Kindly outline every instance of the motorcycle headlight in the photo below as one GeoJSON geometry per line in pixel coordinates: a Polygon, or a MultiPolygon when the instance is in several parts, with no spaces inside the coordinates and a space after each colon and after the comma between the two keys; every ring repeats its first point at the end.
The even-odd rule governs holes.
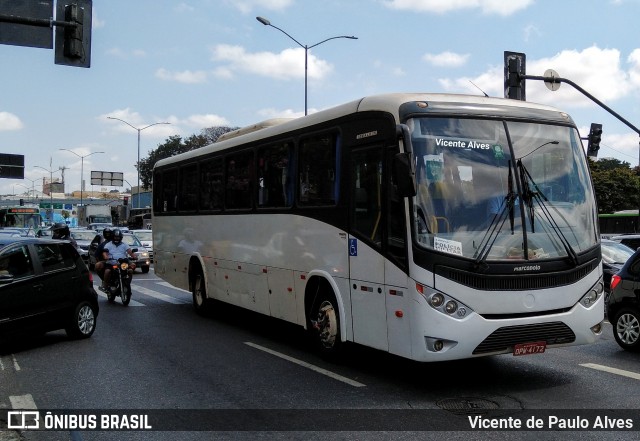
{"type": "Polygon", "coordinates": [[[123,261],[120,265],[120,267],[122,270],[126,270],[128,267],[128,263],[124,262],[123,261]]]}

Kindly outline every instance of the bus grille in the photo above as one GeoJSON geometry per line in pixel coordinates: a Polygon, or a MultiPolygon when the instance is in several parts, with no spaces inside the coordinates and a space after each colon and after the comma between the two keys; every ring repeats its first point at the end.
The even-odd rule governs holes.
{"type": "Polygon", "coordinates": [[[472,354],[502,353],[511,351],[514,345],[524,343],[542,341],[546,341],[547,345],[566,344],[575,341],[575,335],[571,329],[565,324],[561,322],[552,322],[548,323],[534,324],[504,327],[500,328],[495,331],[476,347],[472,354]]]}
{"type": "Polygon", "coordinates": [[[541,289],[567,285],[574,283],[592,272],[599,264],[599,260],[594,260],[586,264],[568,271],[540,274],[484,275],[453,268],[443,267],[436,269],[436,273],[444,277],[469,287],[481,290],[496,290],[515,291],[533,289],[541,289]]]}

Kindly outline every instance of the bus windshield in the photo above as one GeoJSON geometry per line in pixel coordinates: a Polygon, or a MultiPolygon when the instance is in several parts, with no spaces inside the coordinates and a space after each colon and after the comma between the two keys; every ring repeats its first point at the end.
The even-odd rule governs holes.
{"type": "Polygon", "coordinates": [[[413,200],[413,227],[415,241],[422,248],[456,255],[480,261],[510,259],[533,260],[569,257],[575,259],[576,255],[597,245],[597,236],[594,201],[587,166],[578,132],[573,128],[559,125],[480,119],[419,117],[406,122],[412,133],[418,191],[413,200]]]}

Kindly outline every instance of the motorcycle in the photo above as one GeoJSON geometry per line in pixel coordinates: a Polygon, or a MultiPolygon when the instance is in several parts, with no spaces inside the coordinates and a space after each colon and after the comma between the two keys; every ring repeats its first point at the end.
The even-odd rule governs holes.
{"type": "Polygon", "coordinates": [[[116,297],[120,297],[123,305],[127,306],[131,299],[131,282],[133,275],[133,269],[128,258],[120,258],[117,260],[111,260],[107,262],[111,269],[110,281],[106,292],[108,301],[111,303],[115,302],[116,297]]]}

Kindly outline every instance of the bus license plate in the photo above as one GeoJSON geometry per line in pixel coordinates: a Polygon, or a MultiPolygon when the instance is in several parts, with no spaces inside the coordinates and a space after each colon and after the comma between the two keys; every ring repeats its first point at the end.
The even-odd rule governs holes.
{"type": "Polygon", "coordinates": [[[528,343],[518,344],[514,346],[513,355],[516,356],[539,354],[544,353],[546,348],[546,344],[545,340],[540,342],[534,342],[528,343]]]}

